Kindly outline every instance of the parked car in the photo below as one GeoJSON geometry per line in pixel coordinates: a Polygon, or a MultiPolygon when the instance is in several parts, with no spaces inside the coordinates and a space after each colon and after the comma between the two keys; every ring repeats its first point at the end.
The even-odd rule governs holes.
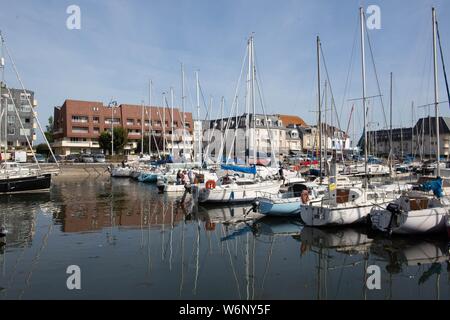
{"type": "MultiPolygon", "coordinates": [[[[53,156],[49,155],[51,156],[49,156],[47,161],[50,163],[55,163],[55,158],[54,160],[53,156]]],[[[58,162],[60,162],[64,159],[59,155],[55,155],[56,161],[58,162]]]]}
{"type": "Polygon", "coordinates": [[[65,162],[72,163],[76,162],[80,162],[80,155],[78,154],[70,154],[66,157],[65,162]]]}
{"type": "Polygon", "coordinates": [[[80,158],[81,160],[81,162],[86,163],[93,163],[94,161],[94,156],[90,154],[82,154],[80,158]]]}
{"type": "Polygon", "coordinates": [[[38,162],[39,163],[45,163],[46,161],[46,159],[44,155],[40,154],[35,154],[36,159],[38,162]]]}
{"type": "Polygon", "coordinates": [[[106,161],[105,156],[102,154],[96,154],[92,157],[94,157],[94,161],[98,163],[105,163],[106,161]]]}

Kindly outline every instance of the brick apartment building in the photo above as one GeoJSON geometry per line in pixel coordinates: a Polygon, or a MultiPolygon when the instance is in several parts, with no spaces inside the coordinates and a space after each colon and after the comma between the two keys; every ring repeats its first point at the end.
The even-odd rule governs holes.
{"type": "Polygon", "coordinates": [[[100,102],[72,100],[66,100],[61,107],[54,107],[54,142],[52,146],[57,154],[66,155],[73,153],[102,153],[97,139],[102,131],[111,131],[112,126],[121,127],[128,131],[128,143],[123,151],[127,154],[135,154],[142,137],[142,123],[144,127],[144,136],[148,137],[150,132],[152,152],[163,152],[165,147],[166,152],[179,156],[184,148],[186,154],[191,154],[193,142],[192,136],[193,130],[193,121],[191,113],[185,112],[184,117],[185,130],[183,132],[183,113],[177,108],[173,108],[173,123],[172,121],[172,109],[152,106],[147,106],[124,104],[112,108],[100,102]],[[172,146],[172,122],[174,131],[172,146]],[[165,132],[165,141],[162,139],[165,132]]]}

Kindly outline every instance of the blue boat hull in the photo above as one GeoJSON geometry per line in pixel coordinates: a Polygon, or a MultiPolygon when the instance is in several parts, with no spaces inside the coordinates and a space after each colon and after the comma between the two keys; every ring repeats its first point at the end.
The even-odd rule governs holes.
{"type": "Polygon", "coordinates": [[[157,181],[157,174],[144,174],[146,173],[142,174],[138,177],[138,181],[140,182],[147,183],[156,183],[157,181]]]}
{"type": "Polygon", "coordinates": [[[259,199],[259,209],[260,213],[269,216],[279,216],[292,217],[296,217],[300,216],[300,202],[297,198],[290,201],[289,200],[280,202],[274,201],[267,199],[259,199]]]}

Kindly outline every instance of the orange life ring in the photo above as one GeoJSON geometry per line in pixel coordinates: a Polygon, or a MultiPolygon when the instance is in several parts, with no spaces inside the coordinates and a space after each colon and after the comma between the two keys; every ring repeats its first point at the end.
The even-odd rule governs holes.
{"type": "Polygon", "coordinates": [[[206,189],[212,189],[216,188],[216,182],[213,180],[208,180],[205,185],[206,189]]]}

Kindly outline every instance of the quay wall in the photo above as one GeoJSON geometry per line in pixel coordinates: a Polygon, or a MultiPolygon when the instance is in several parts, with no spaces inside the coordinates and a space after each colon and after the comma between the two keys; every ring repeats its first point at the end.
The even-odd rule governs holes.
{"type": "Polygon", "coordinates": [[[117,164],[105,163],[82,163],[64,164],[62,163],[58,172],[56,164],[40,164],[41,168],[50,172],[56,172],[56,178],[66,178],[89,177],[89,176],[96,177],[108,177],[110,174],[107,167],[118,165],[117,164]]]}

